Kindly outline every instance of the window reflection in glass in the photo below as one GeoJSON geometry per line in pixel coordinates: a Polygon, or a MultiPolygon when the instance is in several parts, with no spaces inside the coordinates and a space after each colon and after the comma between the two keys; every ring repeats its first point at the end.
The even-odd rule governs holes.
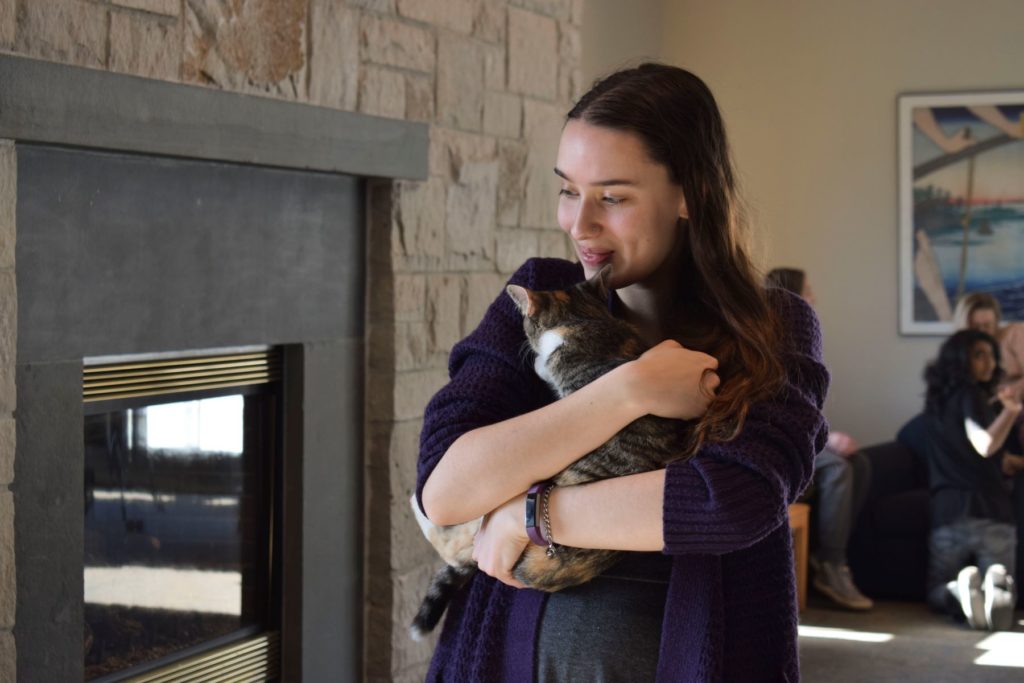
{"type": "Polygon", "coordinates": [[[222,396],[155,405],[122,406],[85,417],[85,553],[84,572],[86,680],[143,663],[253,625],[262,625],[267,618],[270,537],[269,454],[274,444],[274,398],[272,394],[222,396]]]}

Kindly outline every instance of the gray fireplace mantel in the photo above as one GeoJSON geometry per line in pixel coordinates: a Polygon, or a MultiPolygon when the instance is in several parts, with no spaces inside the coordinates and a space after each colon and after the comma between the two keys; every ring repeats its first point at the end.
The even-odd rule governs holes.
{"type": "Polygon", "coordinates": [[[234,94],[208,88],[160,81],[0,54],[0,138],[17,140],[350,174],[365,177],[424,179],[427,175],[428,128],[426,124],[388,119],[250,95],[234,94]]]}

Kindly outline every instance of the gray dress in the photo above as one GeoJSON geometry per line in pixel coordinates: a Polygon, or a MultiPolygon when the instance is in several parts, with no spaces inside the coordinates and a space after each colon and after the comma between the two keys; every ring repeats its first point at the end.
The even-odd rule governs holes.
{"type": "Polygon", "coordinates": [[[655,681],[671,561],[671,557],[658,553],[627,553],[622,561],[588,583],[551,594],[547,599],[540,625],[537,648],[536,679],[539,683],[566,683],[584,681],[599,683],[655,681]]]}

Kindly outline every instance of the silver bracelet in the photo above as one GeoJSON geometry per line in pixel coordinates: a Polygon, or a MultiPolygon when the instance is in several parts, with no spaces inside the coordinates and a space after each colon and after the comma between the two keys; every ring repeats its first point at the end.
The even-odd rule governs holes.
{"type": "Polygon", "coordinates": [[[548,543],[546,551],[547,557],[552,558],[555,556],[558,547],[554,542],[551,527],[549,512],[549,500],[551,492],[555,485],[551,484],[543,490],[542,499],[542,516],[544,535],[548,543]]]}

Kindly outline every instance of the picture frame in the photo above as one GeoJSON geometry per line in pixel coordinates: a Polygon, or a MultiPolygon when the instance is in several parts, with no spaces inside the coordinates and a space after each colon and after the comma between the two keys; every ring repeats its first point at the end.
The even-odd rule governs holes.
{"type": "Polygon", "coordinates": [[[952,315],[958,297],[968,291],[985,291],[994,295],[1002,306],[1005,321],[1024,320],[1024,91],[934,94],[906,94],[898,96],[900,291],[900,333],[904,335],[946,335],[953,331],[952,315]]]}

